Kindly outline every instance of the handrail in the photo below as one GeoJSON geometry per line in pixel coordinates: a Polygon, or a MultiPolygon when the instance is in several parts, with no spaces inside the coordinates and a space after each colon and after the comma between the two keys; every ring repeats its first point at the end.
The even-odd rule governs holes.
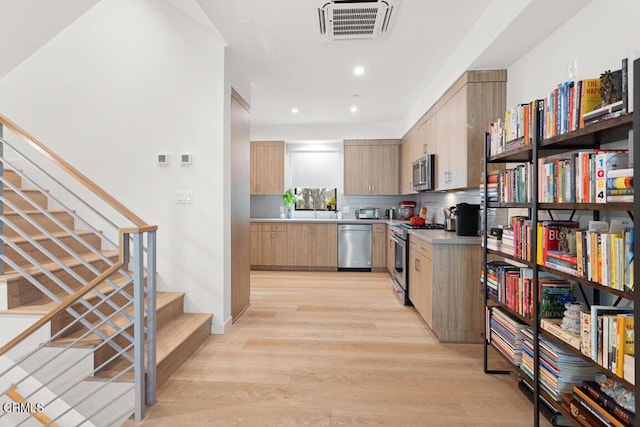
{"type": "Polygon", "coordinates": [[[103,189],[96,184],[66,161],[52,151],[42,143],[5,116],[0,113],[0,124],[4,125],[14,133],[19,136],[35,149],[48,158],[73,177],[79,182],[90,189],[94,193],[110,205],[123,216],[139,227],[147,226],[148,224],[103,189]]]}
{"type": "MultiPolygon", "coordinates": [[[[117,271],[127,263],[125,251],[125,246],[121,244],[119,254],[118,261],[102,273],[73,294],[68,297],[41,318],[26,329],[20,334],[0,348],[0,356],[5,354],[53,318],[103,282],[111,275],[117,271]]],[[[147,226],[124,228],[120,230],[120,240],[123,241],[125,234],[134,234],[157,230],[157,226],[147,226]]]]}

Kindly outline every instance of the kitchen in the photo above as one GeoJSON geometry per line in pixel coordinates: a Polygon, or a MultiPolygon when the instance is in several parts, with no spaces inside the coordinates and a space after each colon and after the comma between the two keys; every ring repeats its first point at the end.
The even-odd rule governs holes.
{"type": "Polygon", "coordinates": [[[399,303],[415,307],[418,314],[442,342],[482,342],[482,297],[475,279],[481,259],[479,202],[480,163],[475,161],[482,152],[484,122],[505,108],[506,73],[502,70],[465,72],[401,139],[358,139],[329,142],[252,141],[251,171],[252,189],[251,203],[252,269],[257,270],[356,271],[389,272],[391,288],[397,294],[399,303]],[[283,189],[293,187],[295,210],[283,204],[283,189]],[[309,205],[309,197],[303,198],[309,187],[319,187],[309,205]],[[453,143],[457,148],[455,162],[450,161],[448,151],[453,143]],[[320,191],[328,194],[317,201],[320,191]]]}

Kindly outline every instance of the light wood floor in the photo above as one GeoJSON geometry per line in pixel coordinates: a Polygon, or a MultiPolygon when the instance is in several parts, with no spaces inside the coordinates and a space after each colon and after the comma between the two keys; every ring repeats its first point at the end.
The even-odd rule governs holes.
{"type": "Polygon", "coordinates": [[[482,371],[482,345],[439,344],[411,308],[401,306],[394,297],[386,274],[340,273],[252,272],[251,306],[225,336],[211,336],[158,392],[158,403],[148,411],[142,426],[344,426],[363,425],[398,426],[533,426],[533,406],[518,390],[509,376],[485,375],[482,371]]]}

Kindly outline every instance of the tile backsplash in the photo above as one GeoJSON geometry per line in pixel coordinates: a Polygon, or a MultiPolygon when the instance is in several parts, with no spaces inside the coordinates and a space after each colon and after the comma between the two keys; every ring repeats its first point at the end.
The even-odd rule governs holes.
{"type": "MultiPolygon", "coordinates": [[[[338,195],[338,209],[344,212],[347,205],[350,212],[342,214],[345,219],[355,218],[355,210],[364,207],[379,207],[383,216],[385,210],[393,207],[397,208],[402,200],[411,200],[417,203],[416,214],[422,206],[427,207],[427,220],[442,224],[445,219],[440,209],[449,207],[459,203],[480,204],[480,190],[472,189],[467,191],[449,192],[430,192],[401,196],[350,196],[338,195]]],[[[251,218],[275,218],[279,217],[282,200],[281,196],[251,196],[251,218]]],[[[313,212],[301,211],[295,213],[296,218],[313,217],[313,212]]],[[[490,223],[503,223],[503,218],[492,219],[490,215],[490,223]]],[[[503,212],[489,212],[496,214],[507,215],[503,212]]],[[[323,212],[322,217],[330,214],[323,212]]]]}

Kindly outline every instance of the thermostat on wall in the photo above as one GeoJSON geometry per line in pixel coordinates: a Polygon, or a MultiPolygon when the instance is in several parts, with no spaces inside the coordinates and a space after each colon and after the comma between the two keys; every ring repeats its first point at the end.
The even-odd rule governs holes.
{"type": "Polygon", "coordinates": [[[169,153],[158,153],[157,156],[157,164],[161,166],[164,166],[169,164],[169,153]]]}
{"type": "Polygon", "coordinates": [[[180,156],[180,164],[181,166],[190,165],[192,162],[192,154],[190,153],[181,153],[180,156]]]}

